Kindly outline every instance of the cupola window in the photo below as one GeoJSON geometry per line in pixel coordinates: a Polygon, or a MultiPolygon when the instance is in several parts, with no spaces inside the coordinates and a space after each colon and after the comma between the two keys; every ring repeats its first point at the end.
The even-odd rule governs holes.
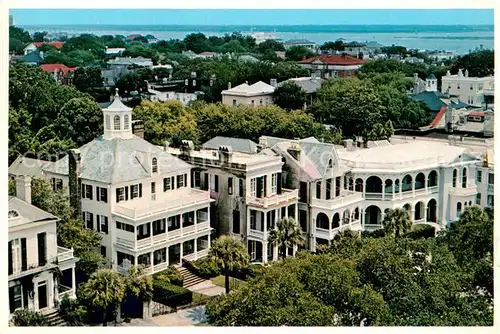
{"type": "Polygon", "coordinates": [[[117,114],[115,117],[114,115],[114,130],[120,130],[120,118],[117,114]]]}

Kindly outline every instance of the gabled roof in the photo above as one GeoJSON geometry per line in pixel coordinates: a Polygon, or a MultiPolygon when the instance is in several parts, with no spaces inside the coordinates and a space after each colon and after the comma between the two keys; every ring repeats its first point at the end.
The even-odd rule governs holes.
{"type": "Polygon", "coordinates": [[[49,45],[54,47],[59,50],[62,49],[63,46],[65,42],[33,42],[33,45],[38,48],[39,48],[43,45],[49,45]]]}
{"type": "Polygon", "coordinates": [[[305,64],[309,64],[315,61],[319,61],[327,65],[361,65],[365,63],[365,60],[361,59],[345,54],[346,55],[320,55],[309,58],[299,61],[299,63],[305,64]]]}
{"type": "Polygon", "coordinates": [[[42,169],[48,166],[51,162],[43,160],[39,160],[21,156],[20,156],[9,166],[8,173],[12,175],[21,176],[40,177],[42,173],[42,169]]]}
{"type": "Polygon", "coordinates": [[[246,83],[239,85],[228,90],[225,90],[220,93],[223,95],[227,95],[250,96],[254,96],[270,94],[274,93],[275,87],[267,84],[261,81],[258,82],[251,85],[249,85],[246,83]]]}
{"type": "Polygon", "coordinates": [[[58,72],[62,72],[67,75],[70,71],[75,71],[76,69],[76,67],[69,67],[63,64],[43,64],[39,67],[45,72],[47,72],[52,73],[56,71],[58,72]]]}
{"type": "Polygon", "coordinates": [[[296,85],[300,87],[309,94],[317,92],[318,89],[321,88],[322,84],[322,80],[320,79],[315,78],[311,77],[302,77],[298,78],[292,78],[282,82],[278,84],[278,86],[282,86],[285,82],[292,82],[296,84],[296,85]]]}
{"type": "Polygon", "coordinates": [[[114,100],[104,109],[103,108],[103,112],[109,111],[110,112],[129,112],[133,109],[129,107],[123,104],[123,103],[119,97],[118,93],[118,89],[117,88],[114,100]]]}
{"type": "Polygon", "coordinates": [[[22,223],[32,223],[42,221],[58,220],[57,217],[28,203],[24,201],[19,198],[13,196],[9,196],[9,211],[15,211],[20,219],[22,223]]]}
{"type": "Polygon", "coordinates": [[[221,146],[230,146],[233,151],[252,154],[257,153],[257,144],[251,140],[247,139],[228,137],[217,136],[209,140],[201,145],[205,149],[213,149],[217,150],[221,146]]]}
{"type": "MultiPolygon", "coordinates": [[[[174,172],[178,170],[183,170],[188,169],[192,166],[141,138],[134,135],[131,139],[113,138],[108,140],[100,138],[95,139],[79,148],[81,156],[81,162],[80,177],[85,180],[90,180],[109,184],[127,182],[150,177],[151,169],[151,161],[153,157],[157,157],[158,161],[158,169],[161,174],[174,172]]],[[[68,156],[66,156],[43,170],[45,171],[62,175],[68,175],[68,156]]]]}
{"type": "Polygon", "coordinates": [[[431,111],[435,111],[436,112],[440,111],[443,106],[446,106],[446,103],[445,103],[439,98],[443,96],[440,92],[435,92],[425,91],[418,94],[412,95],[409,97],[415,101],[419,101],[424,102],[431,111]]]}
{"type": "Polygon", "coordinates": [[[43,60],[40,55],[39,51],[33,51],[24,56],[20,58],[19,57],[19,61],[29,63],[34,63],[38,64],[42,62],[43,60]]]}

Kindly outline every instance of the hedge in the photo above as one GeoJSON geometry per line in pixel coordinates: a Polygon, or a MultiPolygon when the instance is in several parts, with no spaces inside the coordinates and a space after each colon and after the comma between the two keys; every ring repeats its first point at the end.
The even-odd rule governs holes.
{"type": "Polygon", "coordinates": [[[167,282],[167,281],[160,279],[153,279],[153,285],[154,295],[153,300],[168,306],[176,308],[176,307],[192,303],[192,292],[187,289],[167,282]]]}
{"type": "Polygon", "coordinates": [[[213,278],[220,275],[221,273],[217,265],[216,265],[211,259],[207,257],[193,261],[188,261],[183,258],[183,266],[191,272],[196,275],[205,279],[213,278]]]}
{"type": "Polygon", "coordinates": [[[436,231],[436,230],[433,226],[429,225],[415,225],[412,231],[409,232],[404,236],[413,239],[426,238],[430,238],[435,237],[436,231]]]}
{"type": "Polygon", "coordinates": [[[183,286],[183,279],[184,279],[182,275],[178,270],[178,269],[172,266],[169,266],[168,268],[164,270],[153,275],[153,279],[157,279],[165,281],[178,286],[183,286]]]}

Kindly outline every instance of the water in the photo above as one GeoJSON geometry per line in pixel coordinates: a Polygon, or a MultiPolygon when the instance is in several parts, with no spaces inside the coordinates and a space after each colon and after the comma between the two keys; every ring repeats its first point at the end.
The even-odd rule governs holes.
{"type": "Polygon", "coordinates": [[[246,34],[253,32],[271,32],[278,38],[283,40],[296,39],[307,39],[318,44],[342,38],[348,41],[375,41],[384,45],[402,45],[408,48],[418,49],[454,51],[460,54],[464,54],[481,46],[488,49],[493,49],[494,39],[494,25],[468,26],[455,25],[451,26],[429,26],[413,25],[401,26],[379,25],[349,25],[337,26],[333,25],[283,26],[191,26],[144,25],[140,26],[114,25],[91,25],[67,26],[22,26],[31,33],[38,31],[46,31],[50,33],[66,32],[70,35],[84,33],[89,33],[97,35],[128,35],[136,33],[144,35],[151,34],[160,39],[183,39],[188,33],[201,32],[208,36],[212,35],[219,36],[236,31],[246,34]]]}

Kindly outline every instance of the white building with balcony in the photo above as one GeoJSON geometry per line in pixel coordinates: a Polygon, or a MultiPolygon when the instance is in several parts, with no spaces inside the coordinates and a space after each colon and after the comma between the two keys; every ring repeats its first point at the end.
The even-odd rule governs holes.
{"type": "MultiPolygon", "coordinates": [[[[191,182],[192,187],[209,190],[211,196],[214,200],[215,224],[218,229],[218,234],[228,234],[243,241],[248,247],[251,260],[267,262],[278,258],[278,249],[269,243],[269,231],[274,228],[276,222],[283,217],[298,217],[298,189],[285,189],[282,184],[282,172],[283,162],[280,156],[270,151],[258,153],[247,151],[256,144],[248,140],[246,144],[242,140],[236,141],[231,138],[215,137],[202,150],[194,150],[191,142],[186,142],[182,149],[169,148],[168,152],[196,166],[192,171],[191,182]],[[226,143],[237,143],[234,149],[226,143]],[[215,140],[219,141],[220,146],[216,145],[215,140]],[[218,147],[213,149],[207,147],[218,147]]],[[[294,253],[297,249],[289,249],[289,254],[294,253]]]]}
{"type": "Polygon", "coordinates": [[[71,150],[65,157],[42,168],[44,178],[50,179],[55,189],[66,185],[69,190],[71,204],[81,215],[86,224],[86,228],[98,231],[102,236],[100,252],[110,260],[115,270],[124,271],[131,265],[145,265],[147,273],[154,273],[165,269],[168,265],[181,263],[183,258],[193,260],[207,255],[210,245],[210,235],[212,230],[210,226],[210,193],[190,187],[192,166],[133,134],[131,108],[126,107],[120,100],[117,93],[113,102],[103,111],[104,121],[104,131],[103,135],[75,150],[71,150]]]}
{"type": "Polygon", "coordinates": [[[459,100],[472,106],[481,107],[484,101],[484,94],[491,89],[493,89],[494,81],[494,76],[480,77],[469,77],[468,70],[464,72],[460,69],[457,74],[453,75],[448,71],[446,75],[442,77],[441,92],[449,94],[454,96],[458,96],[459,100]]]}
{"type": "Polygon", "coordinates": [[[26,309],[43,312],[47,312],[56,308],[59,300],[65,295],[75,298],[75,264],[78,259],[73,256],[73,250],[57,246],[56,225],[58,218],[36,207],[31,204],[31,177],[17,177],[16,185],[17,197],[9,197],[8,228],[8,277],[10,316],[17,310],[26,309]]]}

